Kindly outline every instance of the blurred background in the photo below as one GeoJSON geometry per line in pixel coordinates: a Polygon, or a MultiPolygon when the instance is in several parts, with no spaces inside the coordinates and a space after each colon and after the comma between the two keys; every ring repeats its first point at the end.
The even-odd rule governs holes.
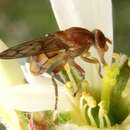
{"type": "MultiPolygon", "coordinates": [[[[50,5],[49,0],[37,0],[39,1],[33,0],[0,0],[0,38],[6,43],[10,46],[23,42],[23,41],[39,37],[49,32],[54,32],[59,29],[58,28],[50,5]]],[[[129,15],[130,9],[130,0],[122,0],[124,1],[118,0],[112,0],[113,4],[113,11],[114,29],[114,33],[115,51],[122,52],[127,54],[130,56],[129,36],[130,30],[130,19],[129,15]]]]}

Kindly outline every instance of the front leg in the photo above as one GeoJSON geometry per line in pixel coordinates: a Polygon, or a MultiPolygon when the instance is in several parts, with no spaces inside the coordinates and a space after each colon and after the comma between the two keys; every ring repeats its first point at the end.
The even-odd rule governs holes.
{"type": "Polygon", "coordinates": [[[86,62],[94,64],[99,64],[99,68],[98,72],[100,77],[102,78],[101,69],[101,65],[99,61],[97,60],[99,59],[93,58],[89,58],[82,55],[80,57],[86,62]]]}

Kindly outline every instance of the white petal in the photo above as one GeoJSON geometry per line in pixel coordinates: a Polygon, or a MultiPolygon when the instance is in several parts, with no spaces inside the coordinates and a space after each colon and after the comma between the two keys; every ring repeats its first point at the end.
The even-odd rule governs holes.
{"type": "Polygon", "coordinates": [[[55,129],[58,130],[100,130],[100,129],[89,126],[78,126],[74,124],[64,124],[59,126],[55,129]]]}
{"type": "MultiPolygon", "coordinates": [[[[42,86],[38,86],[26,84],[22,85],[21,85],[13,87],[14,88],[1,89],[2,93],[0,95],[0,103],[6,106],[17,110],[29,112],[43,111],[50,110],[54,110],[55,98],[55,93],[53,85],[47,85],[43,84],[42,86]]],[[[72,109],[71,103],[70,103],[68,98],[65,92],[64,88],[61,88],[64,86],[60,86],[59,88],[58,105],[58,110],[61,111],[68,111],[72,109]]]]}
{"type": "Polygon", "coordinates": [[[96,128],[92,126],[86,126],[88,125],[84,126],[79,126],[75,124],[62,124],[64,125],[60,125],[55,129],[58,130],[130,130],[130,125],[128,125],[128,124],[123,126],[121,125],[116,125],[109,128],[99,129],[101,128],[96,128]]]}
{"type": "MultiPolygon", "coordinates": [[[[6,87],[7,86],[11,86],[19,84],[23,84],[24,82],[24,76],[21,70],[20,66],[16,60],[15,59],[13,60],[6,60],[0,59],[0,88],[6,87]]],[[[3,51],[8,48],[6,45],[7,44],[4,44],[0,39],[0,52],[3,51]]]]}
{"type": "MultiPolygon", "coordinates": [[[[50,0],[52,5],[53,10],[58,24],[60,28],[61,29],[65,29],[74,26],[78,26],[86,28],[90,30],[92,30],[96,28],[101,29],[107,37],[113,41],[113,37],[112,20],[112,7],[111,0],[50,0]]],[[[87,64],[84,62],[80,60],[78,60],[81,65],[87,72],[87,77],[90,82],[94,85],[96,85],[99,80],[99,77],[96,76],[97,74],[96,70],[95,65],[87,64]]],[[[113,45],[111,45],[108,52],[105,56],[106,61],[109,63],[111,63],[113,50],[113,45]]],[[[94,49],[92,49],[92,53],[95,55],[97,55],[94,49]]]]}

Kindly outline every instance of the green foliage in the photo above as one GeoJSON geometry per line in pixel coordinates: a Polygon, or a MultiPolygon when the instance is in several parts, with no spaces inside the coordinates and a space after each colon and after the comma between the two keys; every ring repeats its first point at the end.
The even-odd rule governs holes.
{"type": "Polygon", "coordinates": [[[42,36],[43,35],[47,33],[53,32],[57,30],[58,30],[58,28],[50,5],[49,0],[37,0],[39,1],[31,0],[27,0],[29,1],[23,0],[12,0],[12,2],[9,2],[9,0],[6,0],[6,2],[0,2],[1,6],[4,6],[4,8],[0,9],[0,20],[1,18],[0,27],[0,38],[4,40],[9,46],[11,46],[15,44],[14,42],[18,42],[18,43],[22,41],[31,39],[42,36]]]}
{"type": "Polygon", "coordinates": [[[130,8],[129,4],[130,6],[130,1],[128,0],[122,0],[124,1],[118,0],[112,0],[113,4],[113,12],[114,28],[114,45],[116,52],[122,52],[130,56],[130,51],[129,40],[130,24],[130,19],[129,14],[130,8]]]}

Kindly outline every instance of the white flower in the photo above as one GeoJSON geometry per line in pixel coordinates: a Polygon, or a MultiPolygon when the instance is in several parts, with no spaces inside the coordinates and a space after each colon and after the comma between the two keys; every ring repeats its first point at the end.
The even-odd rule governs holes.
{"type": "MultiPolygon", "coordinates": [[[[89,83],[85,80],[79,79],[81,78],[76,71],[73,66],[69,66],[67,63],[64,68],[69,79],[70,80],[66,83],[66,87],[70,92],[70,97],[66,94],[66,90],[64,85],[57,81],[59,86],[58,107],[58,111],[61,112],[69,111],[71,113],[72,119],[71,121],[64,124],[60,124],[56,126],[56,130],[102,130],[129,130],[130,119],[129,115],[120,125],[116,125],[112,126],[111,121],[109,118],[110,101],[114,104],[110,97],[113,89],[116,88],[117,78],[119,76],[121,68],[124,64],[120,65],[116,64],[112,64],[111,66],[106,66],[104,70],[104,75],[101,83],[95,65],[85,63],[79,59],[76,61],[85,69],[86,73],[86,78],[88,79],[89,83]],[[97,92],[100,96],[99,100],[96,97],[97,95],[91,92],[92,88],[89,89],[90,86],[96,87],[103,86],[100,89],[100,94],[97,92]],[[80,86],[78,96],[77,94],[75,98],[71,92],[80,86]],[[93,113],[93,109],[97,109],[94,115],[93,113]],[[80,84],[78,87],[78,82],[80,84]]],[[[61,0],[51,0],[52,5],[57,21],[61,30],[72,26],[78,26],[86,28],[90,30],[97,28],[101,29],[105,34],[105,35],[111,39],[113,39],[112,24],[112,15],[111,0],[100,1],[90,0],[65,0],[67,1],[61,0]]],[[[45,77],[42,75],[37,77],[32,75],[29,70],[29,65],[27,62],[22,68],[25,77],[28,82],[27,84],[17,85],[12,88],[7,88],[2,90],[3,92],[1,95],[1,103],[10,109],[10,108],[15,109],[20,111],[33,112],[52,110],[54,110],[55,98],[55,94],[54,89],[49,76],[45,77]]],[[[108,52],[105,56],[106,61],[111,65],[113,48],[111,45],[108,52]]],[[[124,98],[128,99],[128,93],[124,93],[120,96],[124,95],[124,98]]],[[[95,57],[97,56],[93,47],[91,51],[95,57]]],[[[16,118],[17,122],[17,127],[19,127],[18,123],[20,122],[16,118]]],[[[127,81],[130,76],[126,74],[127,76],[127,81]]],[[[127,59],[126,60],[122,63],[126,63],[127,59]]],[[[16,75],[13,77],[17,79],[16,75]]],[[[113,95],[114,97],[119,95],[113,95]]],[[[15,115],[15,112],[14,113],[11,115],[15,115]]],[[[128,102],[127,100],[125,106],[128,102]]]]}

